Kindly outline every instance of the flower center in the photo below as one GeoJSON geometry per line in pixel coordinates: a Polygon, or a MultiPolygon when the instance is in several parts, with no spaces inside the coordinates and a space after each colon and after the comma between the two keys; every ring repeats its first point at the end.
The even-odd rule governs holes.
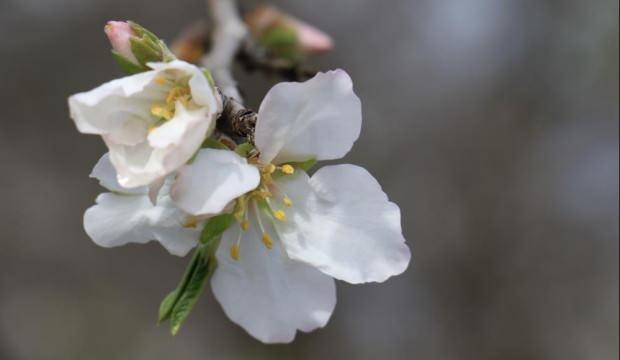
{"type": "Polygon", "coordinates": [[[175,117],[177,102],[180,102],[183,106],[188,107],[192,99],[191,90],[189,86],[189,79],[172,80],[161,75],[155,79],[155,83],[168,89],[164,102],[160,103],[154,103],[151,107],[151,114],[163,121],[167,121],[175,117]]]}
{"type": "Polygon", "coordinates": [[[256,189],[241,197],[237,201],[234,214],[240,226],[237,241],[230,247],[230,256],[236,260],[240,260],[241,241],[243,237],[243,233],[249,229],[251,225],[249,218],[251,210],[254,222],[259,226],[261,234],[261,240],[264,246],[268,249],[273,249],[273,240],[264,226],[264,220],[269,221],[275,227],[275,222],[283,222],[287,221],[287,215],[284,209],[293,206],[293,202],[276,183],[273,178],[277,171],[283,175],[293,175],[296,169],[291,165],[286,164],[279,166],[269,164],[267,165],[258,165],[260,170],[261,177],[261,181],[259,185],[256,189]]]}

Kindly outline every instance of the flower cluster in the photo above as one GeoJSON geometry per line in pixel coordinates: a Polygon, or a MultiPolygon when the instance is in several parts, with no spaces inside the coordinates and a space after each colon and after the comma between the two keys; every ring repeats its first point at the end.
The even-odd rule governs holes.
{"type": "MultiPolygon", "coordinates": [[[[332,314],[336,301],[335,279],[353,283],[380,282],[405,271],[411,256],[401,230],[399,207],[389,200],[374,177],[361,167],[349,164],[324,166],[309,176],[308,171],[316,161],[341,159],[351,149],[361,130],[361,104],[353,89],[351,78],[343,69],[320,73],[308,81],[279,83],[269,90],[259,108],[253,137],[247,142],[237,145],[221,141],[215,122],[222,113],[222,99],[207,71],[181,60],[146,62],[147,70],[113,81],[69,98],[71,116],[80,132],[101,135],[109,150],[97,163],[91,175],[110,191],[97,196],[96,204],[86,211],[83,222],[86,232],[99,246],[110,247],[157,240],[173,255],[183,256],[195,248],[195,254],[179,287],[164,299],[160,309],[160,320],[170,320],[175,333],[209,278],[213,293],[230,319],[261,341],[271,343],[293,341],[297,330],[307,332],[324,326],[332,314]]],[[[130,30],[122,23],[111,23],[106,30],[129,61],[128,36],[117,33],[130,30]]]]}

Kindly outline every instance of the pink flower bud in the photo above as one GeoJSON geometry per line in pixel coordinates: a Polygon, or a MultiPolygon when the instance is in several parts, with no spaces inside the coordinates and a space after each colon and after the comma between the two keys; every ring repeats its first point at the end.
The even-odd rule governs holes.
{"type": "Polygon", "coordinates": [[[309,54],[324,52],[331,50],[334,46],[333,42],[330,36],[315,27],[304,22],[272,6],[266,5],[262,5],[245,14],[245,20],[248,27],[255,37],[260,39],[264,34],[275,29],[287,29],[295,34],[297,43],[296,45],[298,50],[304,53],[309,54]]]}
{"type": "Polygon", "coordinates": [[[330,36],[318,29],[306,23],[299,21],[295,21],[298,35],[299,45],[304,51],[311,53],[326,52],[334,48],[333,42],[330,36]]]}
{"type": "Polygon", "coordinates": [[[109,21],[105,26],[104,30],[111,44],[114,51],[128,60],[136,64],[140,64],[134,55],[131,48],[131,43],[130,41],[131,37],[135,35],[131,27],[127,22],[121,21],[109,21]]]}

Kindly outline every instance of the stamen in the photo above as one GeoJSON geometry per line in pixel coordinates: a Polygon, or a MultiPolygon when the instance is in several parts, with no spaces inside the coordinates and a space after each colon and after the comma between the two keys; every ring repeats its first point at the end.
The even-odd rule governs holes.
{"type": "Polygon", "coordinates": [[[252,195],[262,199],[266,199],[272,196],[272,193],[268,191],[264,190],[257,190],[253,192],[252,191],[252,195]]]}
{"type": "Polygon", "coordinates": [[[280,169],[284,174],[290,175],[294,174],[295,170],[296,169],[292,166],[288,164],[284,164],[286,165],[282,165],[280,169]]]}
{"type": "Polygon", "coordinates": [[[273,242],[271,238],[266,231],[263,225],[260,214],[258,206],[256,202],[253,203],[258,225],[262,233],[262,237],[261,239],[263,243],[268,249],[272,249],[273,245],[273,242]]]}
{"type": "Polygon", "coordinates": [[[282,210],[277,210],[273,212],[273,215],[277,220],[282,221],[286,221],[287,217],[285,212],[282,210]]]}
{"type": "Polygon", "coordinates": [[[173,110],[172,112],[169,108],[164,105],[158,104],[154,104],[151,108],[151,112],[154,116],[168,120],[172,118],[174,115],[173,110]]]}
{"type": "Polygon", "coordinates": [[[155,83],[159,85],[165,85],[167,83],[167,79],[163,76],[157,76],[154,80],[155,83]]]}
{"type": "Polygon", "coordinates": [[[262,237],[262,241],[265,246],[266,247],[271,250],[273,246],[273,242],[269,235],[265,232],[263,232],[262,237]]]}
{"type": "Polygon", "coordinates": [[[196,228],[199,221],[199,218],[193,216],[189,216],[185,221],[183,225],[183,227],[188,228],[196,228]]]}
{"type": "Polygon", "coordinates": [[[188,88],[184,87],[175,87],[170,90],[170,91],[166,99],[166,102],[169,106],[174,104],[177,100],[180,100],[185,106],[189,101],[189,97],[190,93],[188,88]]]}
{"type": "Polygon", "coordinates": [[[287,196],[286,197],[286,194],[282,200],[285,206],[290,207],[294,204],[293,203],[291,199],[287,196]]]}
{"type": "Polygon", "coordinates": [[[276,166],[272,164],[269,164],[263,167],[263,171],[267,174],[271,174],[276,170],[276,166]]]}
{"type": "Polygon", "coordinates": [[[239,261],[240,257],[240,248],[239,244],[233,244],[230,249],[230,254],[231,258],[237,261],[239,261]]]}
{"type": "Polygon", "coordinates": [[[233,259],[238,261],[240,258],[240,243],[242,238],[243,232],[240,228],[236,243],[231,246],[230,251],[230,255],[233,259]]]}
{"type": "MultiPolygon", "coordinates": [[[[162,119],[169,120],[173,118],[175,114],[177,101],[180,101],[184,106],[188,106],[191,99],[191,92],[188,85],[179,85],[169,90],[165,100],[165,104],[154,103],[151,108],[151,113],[155,116],[162,119]]],[[[163,85],[169,80],[162,76],[157,76],[154,81],[158,84],[163,85]]]]}
{"type": "Polygon", "coordinates": [[[246,231],[248,230],[250,226],[250,222],[246,219],[244,220],[240,223],[240,225],[242,229],[242,230],[246,231]]]}

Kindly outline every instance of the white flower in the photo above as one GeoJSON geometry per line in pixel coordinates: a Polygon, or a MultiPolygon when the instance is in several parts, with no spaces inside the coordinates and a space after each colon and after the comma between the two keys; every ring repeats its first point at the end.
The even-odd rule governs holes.
{"type": "Polygon", "coordinates": [[[271,89],[260,106],[255,132],[255,144],[260,154],[253,167],[230,156],[228,160],[204,158],[180,170],[180,176],[174,186],[173,198],[180,207],[197,215],[220,209],[243,192],[254,189],[239,199],[237,215],[239,222],[224,233],[217,253],[218,267],[212,278],[211,285],[216,297],[229,317],[259,340],[270,343],[292,341],[297,330],[308,331],[324,326],[328,321],[336,303],[334,278],[352,283],[380,282],[405,271],[411,256],[401,230],[399,207],[389,200],[375,179],[363,168],[352,165],[325,166],[310,177],[295,163],[313,159],[319,160],[338,159],[348,152],[359,135],[361,124],[361,105],[358,97],[354,94],[350,77],[342,70],[319,74],[305,83],[281,83],[271,89]],[[202,185],[201,180],[214,166],[218,166],[217,178],[213,175],[202,185]]]}
{"type": "Polygon", "coordinates": [[[153,70],[111,81],[91,91],[74,95],[69,98],[70,114],[80,132],[101,135],[110,151],[110,159],[118,173],[118,182],[125,187],[134,187],[146,185],[164,177],[187,162],[198,149],[215,126],[215,120],[221,109],[221,99],[201,70],[193,65],[178,60],[167,63],[149,63],[153,70]]]}
{"type": "Polygon", "coordinates": [[[178,209],[171,200],[168,191],[169,185],[165,185],[159,193],[157,205],[153,205],[149,199],[147,187],[123,188],[117,181],[116,173],[110,161],[109,155],[105,154],[94,167],[91,177],[97,178],[102,186],[113,192],[99,194],[96,200],[96,204],[88,209],[84,215],[84,227],[87,233],[95,243],[103,247],[112,247],[124,245],[128,243],[146,243],[152,240],[158,241],[173,255],[184,256],[197,244],[200,233],[199,223],[201,219],[189,215],[178,209]]]}

